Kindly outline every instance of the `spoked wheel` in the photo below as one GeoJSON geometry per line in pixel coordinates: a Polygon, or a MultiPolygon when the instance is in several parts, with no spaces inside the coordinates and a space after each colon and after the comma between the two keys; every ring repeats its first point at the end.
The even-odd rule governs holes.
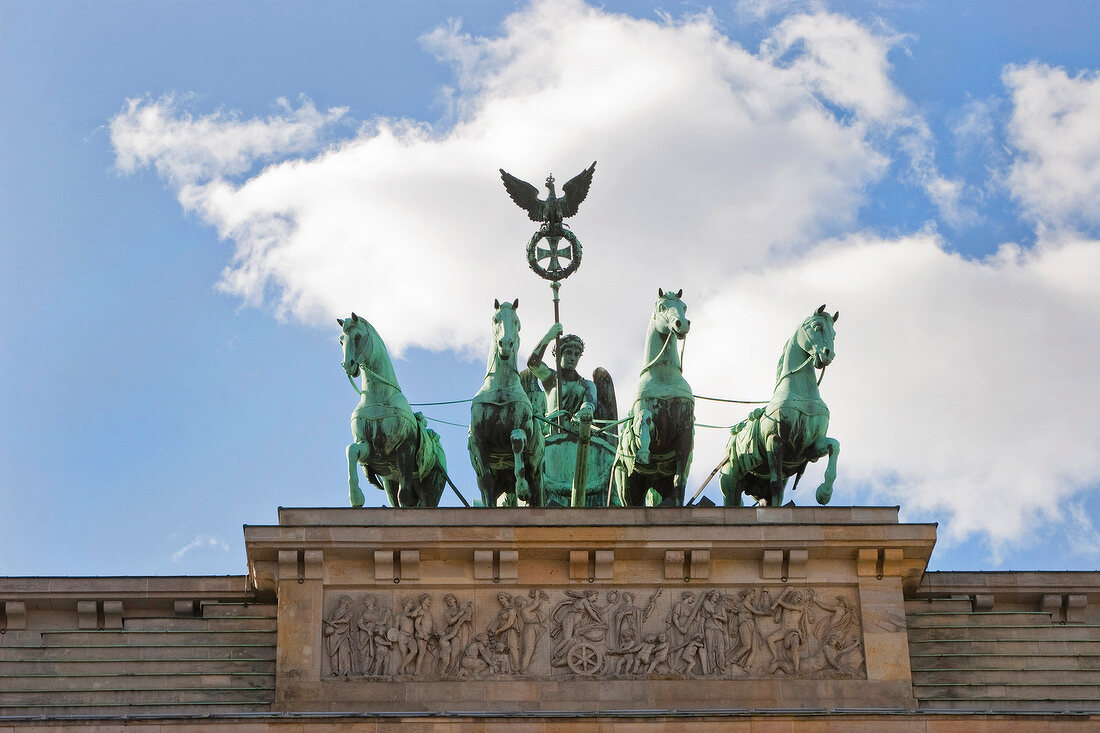
{"type": "Polygon", "coordinates": [[[574,673],[587,676],[593,675],[600,669],[603,658],[602,652],[596,647],[586,642],[579,642],[570,649],[567,655],[567,664],[574,673]]]}

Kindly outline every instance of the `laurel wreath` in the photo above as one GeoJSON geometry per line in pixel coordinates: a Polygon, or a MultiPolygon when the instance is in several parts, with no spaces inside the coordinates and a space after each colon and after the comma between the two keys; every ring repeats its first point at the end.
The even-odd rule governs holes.
{"type": "Polygon", "coordinates": [[[541,240],[550,236],[548,227],[543,227],[532,236],[527,247],[527,258],[530,268],[543,279],[558,281],[565,279],[576,271],[581,264],[582,248],[578,238],[571,230],[563,227],[560,236],[571,243],[570,262],[566,267],[551,271],[543,267],[538,263],[537,254],[537,245],[541,240]]]}

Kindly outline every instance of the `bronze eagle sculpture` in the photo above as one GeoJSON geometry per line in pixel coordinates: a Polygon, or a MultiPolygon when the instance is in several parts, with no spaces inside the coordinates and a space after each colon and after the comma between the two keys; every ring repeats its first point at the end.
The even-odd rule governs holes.
{"type": "Polygon", "coordinates": [[[540,199],[538,189],[533,185],[515,177],[500,168],[500,173],[505,189],[516,204],[527,212],[530,220],[547,223],[551,232],[560,231],[563,219],[575,215],[581,203],[586,197],[590,187],[596,164],[594,161],[591,166],[562,185],[563,194],[560,198],[556,195],[553,175],[547,176],[546,183],[549,193],[547,199],[540,199]]]}

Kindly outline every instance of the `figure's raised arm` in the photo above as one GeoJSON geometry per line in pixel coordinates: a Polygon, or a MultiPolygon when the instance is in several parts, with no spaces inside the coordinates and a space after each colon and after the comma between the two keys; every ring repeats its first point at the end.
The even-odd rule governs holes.
{"type": "Polygon", "coordinates": [[[550,343],[563,333],[563,328],[561,323],[555,323],[550,328],[546,334],[539,342],[530,356],[528,360],[528,367],[534,371],[537,377],[541,379],[546,379],[548,375],[544,375],[543,372],[552,373],[552,371],[543,361],[546,350],[550,343]]]}
{"type": "Polygon", "coordinates": [[[537,345],[529,358],[528,362],[529,366],[533,367],[542,362],[543,357],[546,349],[552,341],[563,333],[563,327],[561,323],[555,323],[550,328],[546,334],[537,345]]]}

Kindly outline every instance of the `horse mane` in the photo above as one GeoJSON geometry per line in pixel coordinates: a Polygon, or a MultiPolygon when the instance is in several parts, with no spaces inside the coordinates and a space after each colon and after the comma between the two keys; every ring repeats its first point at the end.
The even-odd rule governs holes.
{"type": "MultiPolygon", "coordinates": [[[[776,386],[778,387],[779,381],[788,369],[787,358],[792,349],[792,343],[796,341],[799,333],[818,318],[823,318],[822,314],[815,312],[803,320],[796,329],[794,333],[785,344],[783,348],[777,364],[776,373],[776,386]]],[[[824,314],[826,318],[829,314],[824,314]]]]}
{"type": "MultiPolygon", "coordinates": [[[[787,357],[791,350],[791,346],[797,336],[798,331],[796,330],[795,334],[787,340],[781,352],[777,365],[775,378],[777,387],[780,380],[786,371],[787,361],[787,357]]],[[[800,324],[799,330],[803,327],[800,324]]]]}
{"type": "Polygon", "coordinates": [[[370,322],[363,318],[359,318],[358,323],[362,324],[370,344],[371,359],[375,364],[369,367],[400,391],[400,387],[388,351],[382,338],[379,333],[370,322]]]}
{"type": "MultiPolygon", "coordinates": [[[[485,378],[487,379],[494,371],[494,367],[498,362],[495,344],[491,343],[487,358],[485,378]]],[[[494,319],[496,314],[506,309],[512,311],[514,315],[516,311],[512,303],[506,302],[499,304],[494,313],[494,319]]],[[[519,357],[519,350],[517,349],[516,358],[507,366],[519,376],[520,372],[518,365],[519,357]]],[[[516,315],[517,320],[519,315],[516,315]]]]}

